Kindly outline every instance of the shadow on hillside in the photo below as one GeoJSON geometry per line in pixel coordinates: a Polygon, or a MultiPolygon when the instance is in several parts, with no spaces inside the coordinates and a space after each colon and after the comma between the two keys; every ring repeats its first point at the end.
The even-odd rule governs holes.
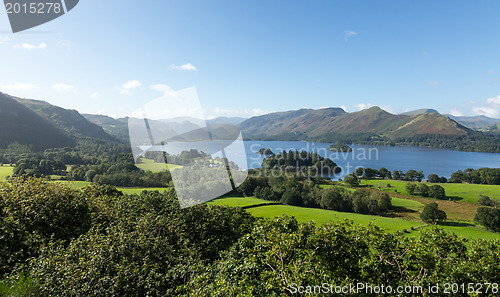
{"type": "Polygon", "coordinates": [[[450,221],[446,222],[441,222],[437,225],[444,226],[461,227],[473,227],[476,225],[469,223],[463,222],[459,222],[450,221]]]}
{"type": "Polygon", "coordinates": [[[459,201],[464,199],[462,197],[454,196],[446,196],[447,199],[453,201],[459,201]]]}
{"type": "Polygon", "coordinates": [[[283,204],[279,203],[260,203],[262,204],[258,204],[246,206],[241,207],[241,209],[246,209],[259,207],[264,206],[281,205],[283,204]]]}
{"type": "Polygon", "coordinates": [[[396,218],[401,217],[405,217],[404,213],[405,214],[412,214],[417,212],[417,211],[401,206],[392,206],[390,212],[382,214],[379,216],[385,217],[396,218]]]}

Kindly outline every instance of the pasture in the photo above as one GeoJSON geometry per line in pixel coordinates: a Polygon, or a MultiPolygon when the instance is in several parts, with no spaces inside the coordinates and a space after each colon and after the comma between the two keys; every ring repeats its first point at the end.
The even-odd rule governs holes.
{"type": "Polygon", "coordinates": [[[9,166],[0,166],[0,181],[5,181],[7,176],[11,176],[13,172],[14,168],[15,167],[9,166]]]}

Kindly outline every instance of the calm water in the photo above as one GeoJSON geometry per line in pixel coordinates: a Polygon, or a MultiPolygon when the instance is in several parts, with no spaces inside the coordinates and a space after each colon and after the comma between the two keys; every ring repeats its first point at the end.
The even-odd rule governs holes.
{"type": "MultiPolygon", "coordinates": [[[[349,173],[348,170],[353,171],[353,168],[360,166],[378,169],[385,167],[391,171],[398,170],[405,172],[411,169],[422,170],[426,176],[432,173],[438,174],[440,176],[450,177],[452,173],[458,170],[463,170],[467,168],[495,167],[500,168],[500,154],[490,153],[464,152],[441,149],[413,147],[389,147],[383,146],[349,145],[353,149],[353,153],[338,153],[327,150],[331,144],[306,142],[264,141],[247,141],[245,144],[248,163],[248,168],[258,168],[264,156],[256,153],[260,148],[270,148],[274,153],[278,153],[284,150],[305,150],[311,152],[316,152],[324,157],[328,157],[344,169],[342,175],[349,173]]],[[[239,159],[237,155],[233,152],[227,152],[237,160],[239,159]]],[[[240,159],[238,163],[242,163],[240,159]]]]}
{"type": "Polygon", "coordinates": [[[470,168],[493,167],[500,168],[500,154],[490,153],[464,152],[450,150],[414,147],[390,147],[382,146],[350,145],[354,152],[349,153],[338,153],[327,150],[330,144],[309,142],[273,141],[245,141],[244,145],[246,153],[242,153],[242,141],[236,145],[228,146],[231,142],[223,141],[216,141],[212,144],[204,143],[169,143],[169,153],[179,153],[183,150],[192,148],[208,152],[214,149],[216,151],[225,146],[225,152],[228,158],[243,168],[259,168],[264,157],[256,152],[262,148],[269,148],[275,153],[292,150],[315,152],[332,160],[343,169],[342,174],[336,177],[341,177],[353,171],[357,167],[367,167],[377,169],[385,167],[391,171],[398,170],[405,172],[411,169],[422,170],[426,176],[432,173],[449,178],[454,171],[470,168]],[[245,163],[245,154],[247,161],[245,163]]]}

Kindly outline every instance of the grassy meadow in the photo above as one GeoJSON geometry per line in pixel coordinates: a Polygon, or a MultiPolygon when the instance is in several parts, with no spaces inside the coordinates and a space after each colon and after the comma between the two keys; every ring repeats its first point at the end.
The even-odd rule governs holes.
{"type": "MultiPolygon", "coordinates": [[[[463,184],[445,183],[443,184],[438,184],[445,189],[447,197],[453,200],[459,200],[465,202],[475,203],[476,205],[480,194],[489,196],[491,199],[500,201],[500,185],[491,185],[469,184],[463,184]]],[[[375,188],[391,192],[397,191],[398,193],[407,195],[405,187],[408,182],[404,181],[390,180],[362,180],[360,185],[371,185],[375,188]],[[391,188],[386,187],[389,184],[391,188]]],[[[430,186],[434,184],[428,183],[426,184],[430,186]]]]}
{"type": "Polygon", "coordinates": [[[136,164],[137,167],[145,171],[149,171],[156,172],[165,171],[166,169],[173,170],[182,167],[181,165],[169,164],[168,165],[164,163],[157,163],[153,160],[142,158],[141,158],[139,164],[136,164]]]}
{"type": "Polygon", "coordinates": [[[9,166],[8,166],[2,165],[4,166],[0,166],[0,181],[5,181],[7,176],[11,176],[13,172],[14,168],[15,167],[9,166]]]}

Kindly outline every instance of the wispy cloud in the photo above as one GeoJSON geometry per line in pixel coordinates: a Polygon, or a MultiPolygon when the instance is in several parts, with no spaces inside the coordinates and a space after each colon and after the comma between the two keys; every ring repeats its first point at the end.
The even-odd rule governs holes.
{"type": "Polygon", "coordinates": [[[449,112],[450,115],[455,116],[463,116],[464,114],[458,110],[456,109],[451,109],[449,112]]]}
{"type": "Polygon", "coordinates": [[[76,92],[76,88],[73,86],[68,84],[60,83],[56,83],[51,86],[55,91],[59,93],[68,92],[76,92]]]}
{"type": "Polygon", "coordinates": [[[22,43],[22,44],[14,46],[15,48],[19,48],[27,50],[34,50],[45,49],[47,48],[47,44],[43,43],[38,44],[22,43]]]}
{"type": "Polygon", "coordinates": [[[141,82],[137,80],[130,80],[121,86],[120,91],[121,94],[126,95],[130,95],[132,94],[131,90],[136,89],[142,86],[141,82]]]}
{"type": "Polygon", "coordinates": [[[493,118],[500,116],[500,95],[498,95],[498,96],[486,99],[486,101],[480,106],[475,107],[473,108],[473,112],[477,115],[484,115],[490,117],[495,117],[493,118]]]}
{"type": "Polygon", "coordinates": [[[438,82],[434,81],[428,81],[427,84],[431,86],[435,86],[438,85],[438,82]]]}
{"type": "Polygon", "coordinates": [[[177,70],[192,71],[198,71],[197,67],[190,63],[187,63],[179,66],[174,64],[170,65],[170,68],[173,69],[177,70]]]}
{"type": "Polygon", "coordinates": [[[166,96],[176,96],[176,91],[172,89],[169,85],[163,84],[154,84],[156,85],[152,85],[149,87],[153,90],[161,92],[166,96]]]}
{"type": "Polygon", "coordinates": [[[374,106],[372,103],[361,103],[359,104],[353,105],[353,107],[354,107],[358,110],[362,110],[367,109],[374,106]]]}
{"type": "Polygon", "coordinates": [[[9,37],[0,37],[0,45],[8,42],[10,39],[9,37]]]}
{"type": "Polygon", "coordinates": [[[347,42],[349,38],[354,36],[358,35],[358,32],[353,31],[349,30],[348,30],[344,32],[345,36],[345,41],[347,42]]]}
{"type": "Polygon", "coordinates": [[[99,99],[101,97],[101,93],[97,92],[95,92],[91,94],[90,97],[92,99],[99,99]]]}
{"type": "Polygon", "coordinates": [[[8,92],[13,91],[36,91],[40,90],[35,84],[31,83],[17,83],[19,82],[11,84],[3,85],[0,86],[0,89],[8,92]]]}
{"type": "Polygon", "coordinates": [[[74,47],[74,44],[71,42],[67,40],[60,40],[57,44],[62,47],[67,48],[65,49],[70,49],[74,47]]]}

